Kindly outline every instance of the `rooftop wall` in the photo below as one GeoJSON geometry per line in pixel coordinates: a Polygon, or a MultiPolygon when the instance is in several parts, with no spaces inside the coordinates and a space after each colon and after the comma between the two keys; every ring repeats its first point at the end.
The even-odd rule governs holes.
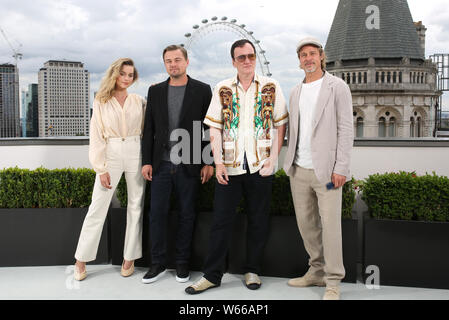
{"type": "MultiPolygon", "coordinates": [[[[351,171],[355,179],[363,179],[374,173],[396,172],[401,170],[406,171],[415,171],[419,174],[431,173],[434,171],[439,175],[449,176],[449,139],[437,139],[430,138],[413,140],[407,139],[364,139],[356,140],[353,149],[351,171]]],[[[83,138],[75,139],[33,139],[0,139],[0,168],[14,167],[34,169],[42,166],[49,169],[72,167],[76,168],[81,167],[90,168],[88,157],[88,139],[83,138]]],[[[283,163],[286,147],[282,148],[279,163],[283,163]]]]}

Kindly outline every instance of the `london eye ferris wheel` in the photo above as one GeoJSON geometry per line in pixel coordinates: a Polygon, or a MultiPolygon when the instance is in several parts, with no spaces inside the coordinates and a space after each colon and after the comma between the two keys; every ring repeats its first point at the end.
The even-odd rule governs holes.
{"type": "Polygon", "coordinates": [[[266,52],[261,46],[261,42],[255,38],[253,31],[249,31],[245,24],[238,24],[236,19],[229,20],[225,17],[219,18],[215,16],[210,19],[210,22],[207,18],[202,20],[200,25],[196,24],[192,27],[194,31],[188,32],[184,35],[185,43],[180,44],[186,48],[189,53],[190,61],[194,60],[195,64],[191,64],[191,68],[203,77],[210,78],[212,82],[220,80],[234,72],[231,64],[229,50],[233,41],[240,39],[247,39],[251,41],[256,48],[256,52],[259,72],[265,76],[272,77],[269,66],[270,64],[266,57],[266,52]],[[198,70],[198,63],[203,65],[208,62],[210,66],[202,71],[198,70]]]}

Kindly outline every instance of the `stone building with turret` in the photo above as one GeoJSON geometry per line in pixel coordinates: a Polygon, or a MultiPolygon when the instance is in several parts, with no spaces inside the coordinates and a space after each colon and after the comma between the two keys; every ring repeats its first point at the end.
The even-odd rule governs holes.
{"type": "Polygon", "coordinates": [[[425,58],[425,37],[426,29],[422,22],[414,23],[406,0],[340,0],[325,48],[327,58],[327,71],[347,82],[353,94],[354,124],[355,136],[360,138],[387,137],[411,138],[416,137],[432,137],[435,129],[435,106],[441,93],[436,88],[437,67],[431,61],[425,58]]]}

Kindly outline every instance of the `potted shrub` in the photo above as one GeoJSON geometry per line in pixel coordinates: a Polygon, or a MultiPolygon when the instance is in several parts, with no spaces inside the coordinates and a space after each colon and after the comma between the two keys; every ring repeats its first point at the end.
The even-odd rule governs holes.
{"type": "Polygon", "coordinates": [[[447,274],[449,267],[449,178],[435,174],[419,176],[414,173],[401,172],[397,173],[378,174],[369,176],[361,186],[362,198],[367,204],[369,211],[364,221],[364,271],[369,266],[378,266],[380,274],[380,284],[386,285],[449,289],[449,278],[447,274]]]}
{"type": "MultiPolygon", "coordinates": [[[[75,262],[74,256],[81,228],[90,203],[95,177],[94,171],[89,169],[62,169],[50,170],[43,168],[33,170],[14,168],[0,170],[0,244],[0,267],[25,266],[69,265],[75,262]]],[[[92,263],[105,263],[109,262],[108,241],[108,223],[106,222],[104,227],[96,261],[92,263]]]]}

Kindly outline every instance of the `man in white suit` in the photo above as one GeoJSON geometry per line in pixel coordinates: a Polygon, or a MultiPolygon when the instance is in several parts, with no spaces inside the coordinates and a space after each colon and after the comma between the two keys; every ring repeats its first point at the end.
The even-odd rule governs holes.
{"type": "Polygon", "coordinates": [[[284,169],[289,176],[298,226],[309,256],[309,270],[303,277],[292,279],[287,283],[293,287],[327,286],[323,299],[328,300],[340,300],[339,284],[346,274],[343,263],[341,225],[342,187],[350,178],[350,160],[353,143],[353,113],[350,89],[345,82],[325,71],[326,59],[322,44],[316,38],[304,38],[298,45],[297,52],[301,67],[306,75],[304,81],[293,89],[290,99],[288,149],[285,160],[284,169]]]}

